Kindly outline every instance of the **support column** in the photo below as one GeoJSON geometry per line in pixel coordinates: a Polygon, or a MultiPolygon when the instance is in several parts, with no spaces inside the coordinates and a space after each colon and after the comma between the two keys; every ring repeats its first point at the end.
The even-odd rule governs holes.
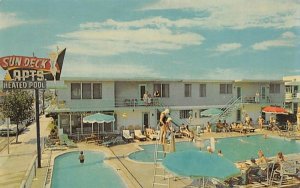
{"type": "Polygon", "coordinates": [[[69,114],[69,123],[70,135],[72,135],[72,122],[71,124],[72,116],[70,112],[69,114]]]}

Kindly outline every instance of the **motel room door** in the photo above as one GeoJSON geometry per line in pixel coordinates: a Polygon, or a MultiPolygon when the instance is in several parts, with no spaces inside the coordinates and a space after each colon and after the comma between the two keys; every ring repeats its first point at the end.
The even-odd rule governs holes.
{"type": "Polygon", "coordinates": [[[149,117],[150,117],[148,112],[143,112],[142,115],[142,120],[143,124],[142,128],[144,131],[145,128],[149,128],[150,126],[150,121],[149,117]]]}
{"type": "Polygon", "coordinates": [[[237,93],[237,98],[240,98],[242,95],[241,87],[236,87],[237,91],[236,89],[237,93]]]}
{"type": "Polygon", "coordinates": [[[139,100],[143,100],[143,95],[145,94],[146,90],[146,84],[140,84],[139,87],[139,98],[140,96],[139,100]]]}

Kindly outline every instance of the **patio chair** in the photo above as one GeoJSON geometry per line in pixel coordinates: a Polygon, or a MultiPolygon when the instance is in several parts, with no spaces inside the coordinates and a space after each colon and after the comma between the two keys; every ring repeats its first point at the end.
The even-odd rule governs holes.
{"type": "Polygon", "coordinates": [[[102,143],[101,145],[103,146],[110,147],[116,145],[123,144],[127,143],[123,140],[122,136],[118,136],[108,141],[102,143]]]}
{"type": "Polygon", "coordinates": [[[142,134],[141,130],[134,130],[134,132],[135,138],[139,140],[140,141],[146,141],[146,136],[142,134]]]}
{"type": "Polygon", "coordinates": [[[256,182],[261,183],[266,177],[263,175],[261,167],[257,166],[253,167],[249,167],[249,168],[246,172],[246,184],[250,184],[256,182]]]}
{"type": "Polygon", "coordinates": [[[152,140],[156,140],[159,139],[159,134],[156,132],[151,128],[146,128],[146,137],[147,137],[152,140]]]}
{"type": "Polygon", "coordinates": [[[180,131],[181,135],[188,137],[192,136],[191,135],[191,132],[184,126],[180,126],[180,131]]]}
{"type": "Polygon", "coordinates": [[[291,161],[285,161],[280,164],[279,168],[275,169],[272,175],[270,183],[271,185],[276,184],[279,186],[280,186],[285,183],[289,180],[295,177],[297,177],[297,161],[293,160],[289,160],[291,161]]]}
{"type": "Polygon", "coordinates": [[[62,135],[59,135],[60,145],[65,145],[69,147],[77,147],[77,146],[73,141],[68,138],[68,135],[64,134],[60,134],[62,135]]]}
{"type": "Polygon", "coordinates": [[[123,130],[122,133],[123,139],[128,142],[132,142],[134,138],[130,135],[130,131],[128,130],[123,130]]]}
{"type": "Polygon", "coordinates": [[[85,138],[85,141],[88,142],[95,142],[97,140],[97,136],[96,135],[92,133],[91,136],[85,138]]]}

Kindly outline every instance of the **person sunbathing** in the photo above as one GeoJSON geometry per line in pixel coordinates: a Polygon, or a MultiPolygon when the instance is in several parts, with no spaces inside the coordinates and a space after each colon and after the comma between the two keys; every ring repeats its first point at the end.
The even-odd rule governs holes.
{"type": "Polygon", "coordinates": [[[259,150],[258,153],[258,158],[257,163],[260,164],[266,164],[267,163],[267,159],[264,154],[262,150],[259,150]]]}

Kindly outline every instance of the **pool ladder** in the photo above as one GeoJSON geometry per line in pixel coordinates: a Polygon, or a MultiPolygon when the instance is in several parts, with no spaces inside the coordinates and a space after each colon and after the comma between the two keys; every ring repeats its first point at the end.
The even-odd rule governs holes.
{"type": "MultiPolygon", "coordinates": [[[[160,143],[160,136],[159,134],[159,139],[156,139],[154,153],[154,173],[152,187],[161,187],[166,186],[169,188],[170,188],[170,181],[171,175],[165,171],[164,167],[161,164],[161,163],[166,155],[170,151],[166,151],[166,148],[170,148],[170,146],[166,147],[159,147],[160,143]],[[163,149],[160,149],[161,148],[163,149]]],[[[157,127],[157,130],[159,130],[159,124],[157,127]]],[[[168,145],[170,144],[165,144],[168,145]]]]}

